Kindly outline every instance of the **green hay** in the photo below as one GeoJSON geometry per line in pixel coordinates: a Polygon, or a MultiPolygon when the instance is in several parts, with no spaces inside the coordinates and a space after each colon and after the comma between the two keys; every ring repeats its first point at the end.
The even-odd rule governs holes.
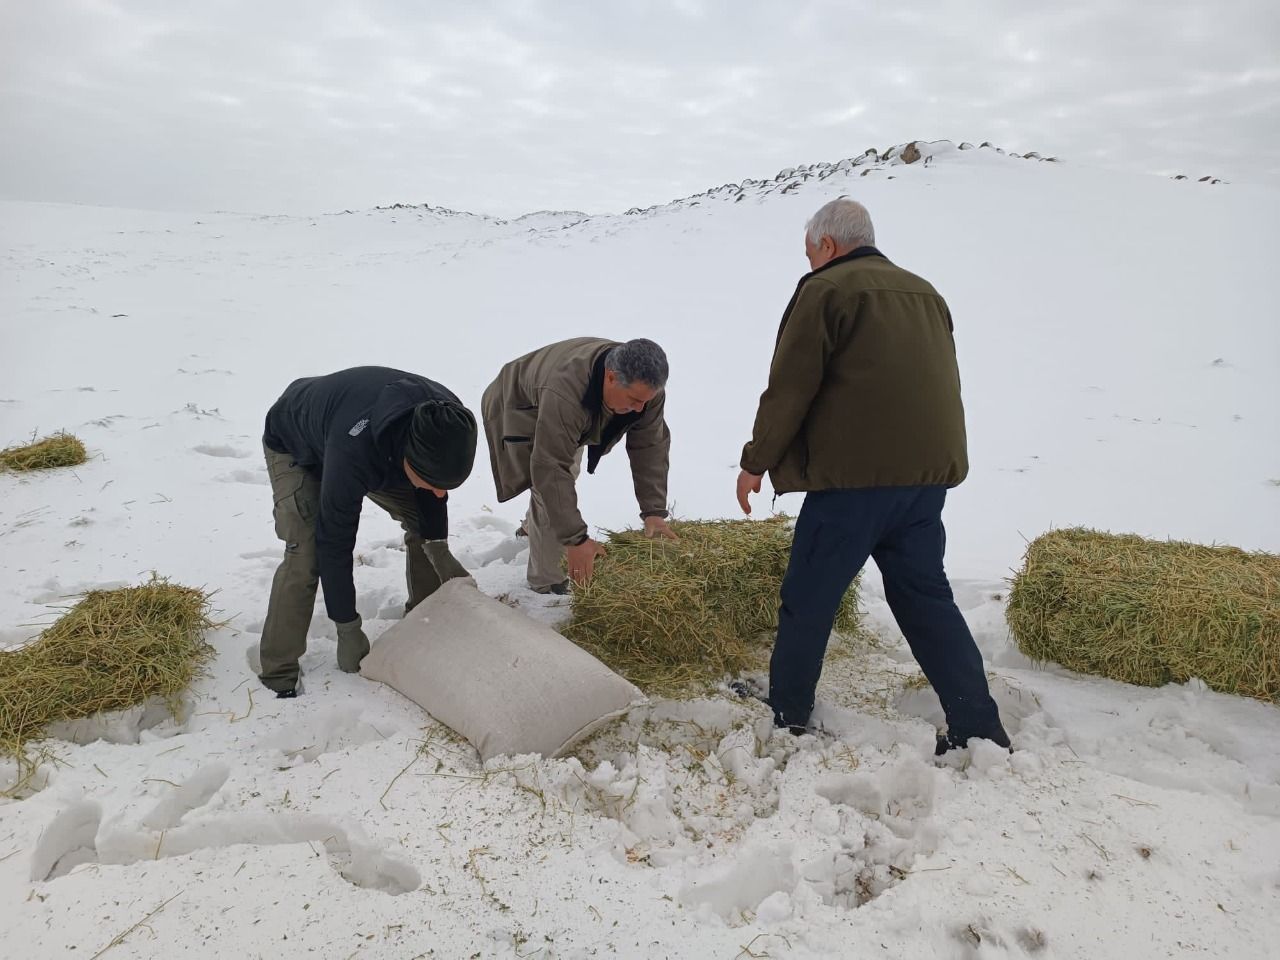
{"type": "Polygon", "coordinates": [[[42,738],[49,724],[143,704],[154,697],[164,699],[176,717],[179,695],[200,673],[214,651],[203,639],[204,631],[214,625],[208,617],[208,596],[201,591],[156,578],[138,587],[90,592],[34,640],[14,650],[0,651],[0,754],[14,756],[23,768],[30,765],[25,753],[27,742],[42,738]]]}
{"type": "Polygon", "coordinates": [[[0,451],[0,465],[15,471],[27,471],[79,465],[87,461],[86,448],[81,440],[67,432],[59,432],[29,444],[10,447],[0,451]]]}
{"type": "Polygon", "coordinates": [[[1077,528],[1050,532],[1032,542],[1010,592],[1006,618],[1020,649],[1035,660],[1054,661],[1072,670],[1151,687],[1198,677],[1215,690],[1273,701],[1280,700],[1280,555],[1246,552],[1236,548],[1150,540],[1077,528]]]}
{"type": "MultiPolygon", "coordinates": [[[[759,521],[673,522],[679,541],[649,540],[639,531],[612,532],[589,586],[573,590],[573,617],[565,635],[645,690],[667,693],[691,683],[711,684],[727,676],[762,668],[768,659],[767,635],[776,630],[780,585],[787,566],[792,537],[790,518],[781,516],[759,521]]],[[[843,601],[837,617],[836,630],[846,634],[859,631],[856,581],[843,601]]]]}

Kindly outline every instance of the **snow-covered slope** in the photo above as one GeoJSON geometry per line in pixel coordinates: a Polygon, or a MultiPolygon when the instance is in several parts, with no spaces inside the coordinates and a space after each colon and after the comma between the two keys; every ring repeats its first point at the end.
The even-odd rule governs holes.
{"type": "MultiPolygon", "coordinates": [[[[76,590],[142,579],[151,570],[217,590],[219,660],[181,725],[140,714],[68,731],[56,754],[26,798],[0,805],[0,901],[4,941],[35,957],[90,956],[129,930],[107,956],[561,957],[943,957],[1266,956],[1280,928],[1280,710],[1190,686],[1147,691],[1031,667],[1007,641],[999,596],[1027,537],[1068,524],[1280,550],[1280,280],[1280,193],[1264,188],[1137,177],[924,143],[919,162],[903,164],[900,151],[802,168],[620,216],[545,212],[510,221],[411,205],[298,218],[0,204],[0,446],[64,427],[84,436],[97,457],[72,473],[0,480],[0,642],[22,642],[76,590]],[[732,516],[735,467],[764,379],[778,316],[803,270],[802,224],[821,202],[847,192],[869,205],[886,255],[932,280],[953,306],[964,381],[974,472],[948,504],[950,566],[1019,750],[937,769],[927,754],[937,708],[896,635],[873,574],[864,601],[887,646],[831,660],[818,713],[836,741],[771,737],[762,711],[723,699],[658,705],[568,761],[513,760],[482,771],[469,750],[391,691],[335,671],[332,629],[318,610],[302,699],[267,700],[246,667],[278,553],[259,441],[263,412],[290,379],[361,363],[393,364],[442,380],[473,405],[502,362],[543,343],[570,335],[652,336],[671,353],[672,497],[684,517],[732,516]]],[[[456,551],[485,588],[552,622],[565,612],[520,589],[519,502],[498,506],[483,458],[471,482],[450,499],[456,551]]],[[[358,544],[360,609],[375,637],[404,599],[396,527],[370,507],[358,544]]],[[[624,456],[579,484],[586,518],[602,528],[635,522],[624,456]]]]}

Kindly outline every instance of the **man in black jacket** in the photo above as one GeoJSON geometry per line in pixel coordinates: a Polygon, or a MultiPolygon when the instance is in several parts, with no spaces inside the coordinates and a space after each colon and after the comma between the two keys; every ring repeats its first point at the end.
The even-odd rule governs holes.
{"type": "Polygon", "coordinates": [[[451,391],[429,379],[390,368],[369,366],[294,381],[267,413],[263,442],[273,495],[276,533],[285,544],[285,555],[275,575],[260,645],[262,683],[281,697],[296,697],[300,658],[305,651],[318,583],[322,585],[327,614],[337,627],[339,668],[355,673],[369,648],[355,604],[353,556],[362,504],[366,496],[385,510],[404,527],[409,598],[405,609],[411,609],[446,580],[468,574],[448,550],[447,491],[459,486],[471,473],[477,441],[476,419],[451,391]]]}

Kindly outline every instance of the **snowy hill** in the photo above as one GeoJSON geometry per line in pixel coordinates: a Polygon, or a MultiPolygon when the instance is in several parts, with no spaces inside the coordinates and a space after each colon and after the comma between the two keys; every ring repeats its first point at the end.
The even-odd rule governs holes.
{"type": "MultiPolygon", "coordinates": [[[[1068,524],[1280,551],[1280,279],[1280,191],[1128,175],[925,142],[912,164],[899,148],[718,188],[667,204],[610,216],[545,211],[510,220],[414,205],[302,217],[160,213],[21,203],[0,203],[0,447],[64,427],[81,435],[98,456],[72,474],[0,478],[0,644],[26,640],[76,591],[162,574],[219,591],[218,661],[181,724],[140,715],[70,731],[29,796],[0,805],[0,888],[5,938],[31,957],[90,956],[145,917],[107,956],[541,957],[1030,957],[1267,956],[1280,928],[1280,709],[1187,686],[1148,691],[1033,667],[1007,642],[1000,599],[1027,537],[1068,524]],[[802,224],[824,200],[848,193],[868,204],[885,254],[936,284],[955,314],[974,472],[948,501],[949,565],[1019,752],[938,768],[927,754],[938,704],[923,690],[871,574],[863,601],[886,646],[830,661],[818,714],[839,743],[769,737],[760,712],[727,699],[661,704],[569,761],[513,760],[481,771],[472,752],[390,690],[335,670],[333,628],[318,609],[299,701],[268,700],[246,667],[278,556],[259,438],[264,411],[291,379],[365,362],[400,366],[443,381],[473,406],[503,361],[568,335],[652,336],[671,353],[672,499],[683,517],[733,516],[732,486],[782,310],[803,270],[802,224]]],[[[521,590],[520,501],[498,506],[483,456],[471,481],[450,500],[455,551],[486,589],[553,623],[565,610],[521,590]]],[[[361,524],[359,607],[374,640],[403,600],[403,558],[395,525],[374,508],[361,524]]],[[[585,518],[602,529],[636,522],[624,457],[579,484],[585,518]]]]}

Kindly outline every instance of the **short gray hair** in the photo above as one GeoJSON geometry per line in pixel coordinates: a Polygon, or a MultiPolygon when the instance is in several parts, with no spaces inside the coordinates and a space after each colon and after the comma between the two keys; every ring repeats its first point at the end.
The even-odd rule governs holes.
{"type": "Polygon", "coordinates": [[[668,359],[662,348],[652,340],[640,338],[631,340],[613,347],[606,356],[605,369],[613,371],[624,387],[640,381],[658,390],[665,386],[669,373],[668,359]]]}
{"type": "Polygon", "coordinates": [[[868,210],[861,204],[845,196],[823,205],[810,219],[806,225],[806,238],[815,246],[823,236],[830,236],[840,248],[855,248],[875,245],[874,229],[868,210]]]}

